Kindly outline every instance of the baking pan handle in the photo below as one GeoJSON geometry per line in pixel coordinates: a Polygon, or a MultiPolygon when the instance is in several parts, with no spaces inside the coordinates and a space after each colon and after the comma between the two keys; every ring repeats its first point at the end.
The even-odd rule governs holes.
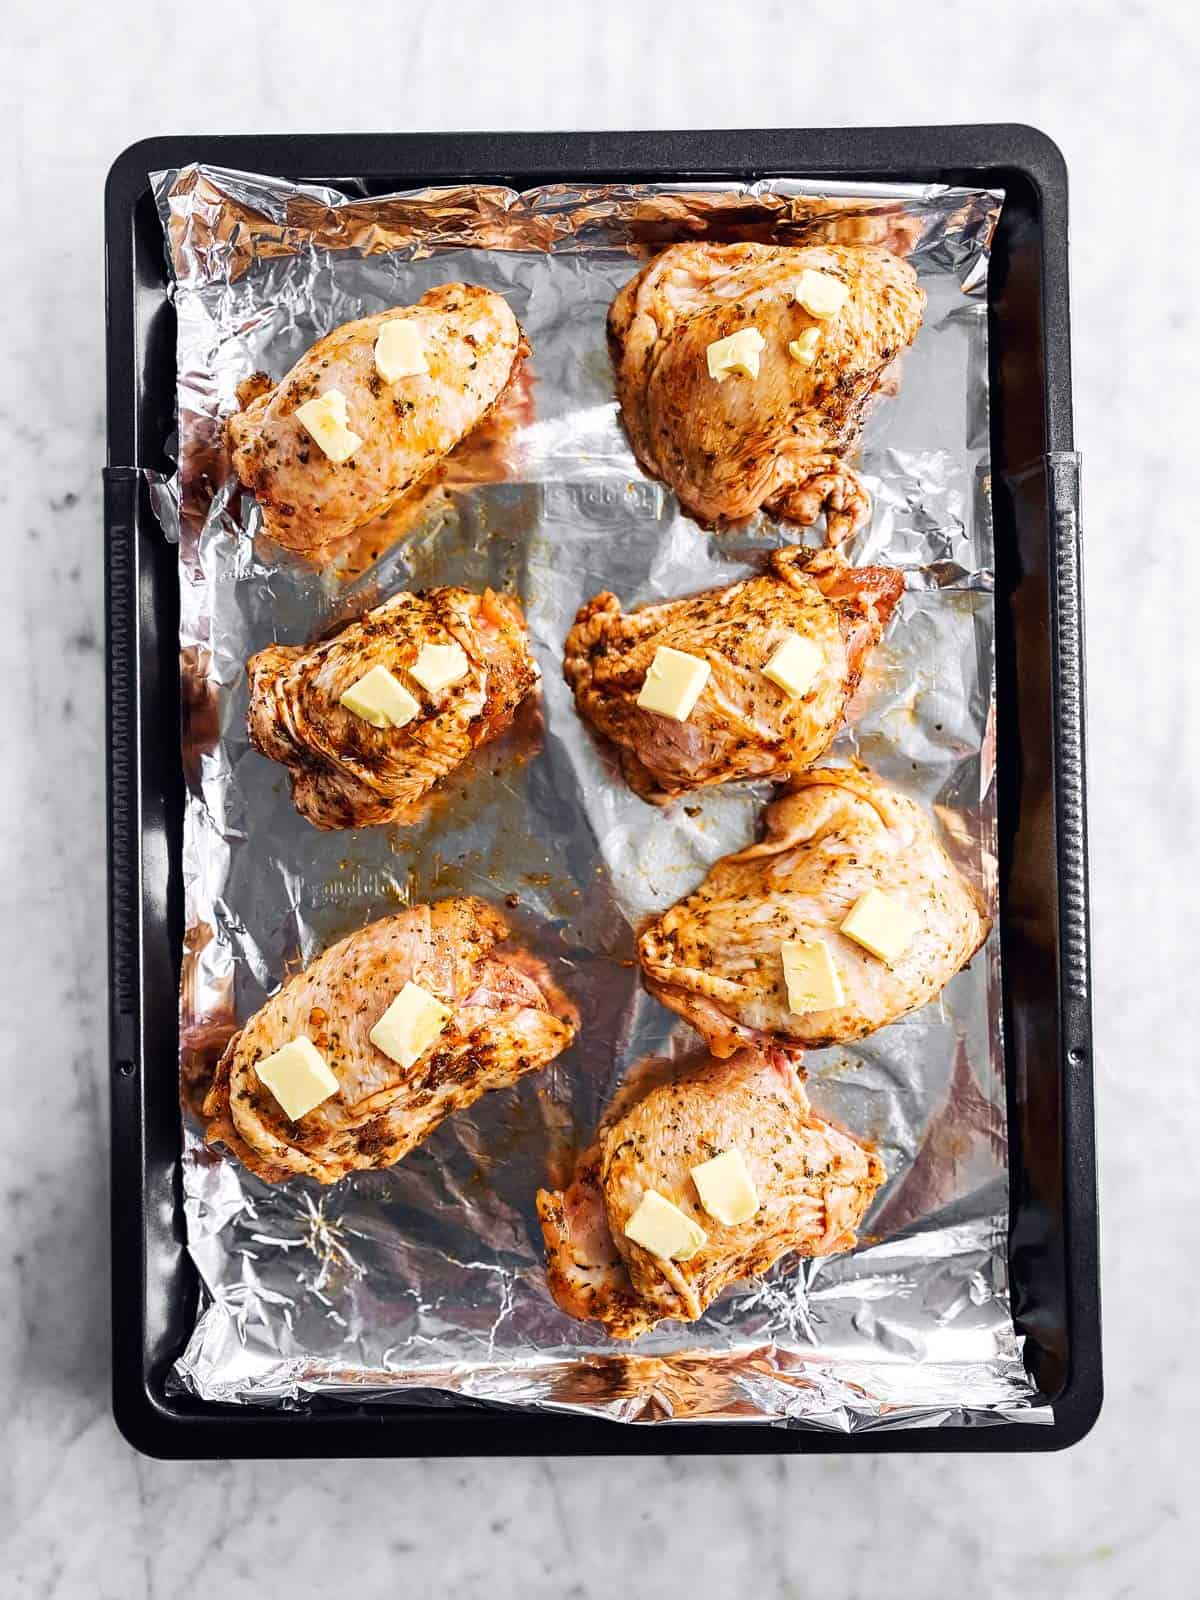
{"type": "Polygon", "coordinates": [[[140,887],[139,817],[137,787],[139,722],[138,717],[137,646],[138,622],[136,528],[139,475],[135,468],[107,467],[103,473],[106,552],[108,689],[107,722],[109,811],[108,816],[110,1010],[110,1045],[113,1070],[126,1077],[135,1073],[138,1056],[138,970],[140,887]]]}
{"type": "Polygon", "coordinates": [[[1080,495],[1080,458],[1076,452],[1055,452],[1046,457],[1054,547],[1053,609],[1056,740],[1055,778],[1059,845],[1060,925],[1064,1027],[1069,1061],[1075,1065],[1086,1060],[1091,1048],[1089,915],[1087,877],[1087,840],[1085,783],[1084,636],[1082,597],[1080,495]]]}

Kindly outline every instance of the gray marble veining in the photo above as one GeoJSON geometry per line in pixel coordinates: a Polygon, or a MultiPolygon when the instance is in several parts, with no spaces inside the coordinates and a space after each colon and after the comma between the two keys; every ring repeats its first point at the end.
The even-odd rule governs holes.
{"type": "Polygon", "coordinates": [[[956,1592],[1095,1600],[1193,1593],[1200,1384],[1193,1355],[1199,1234],[1190,1183],[1200,1095],[1184,1002],[1195,987],[1188,887],[1196,881],[1200,660],[1190,639],[1190,597],[1200,577],[1194,510],[1197,209],[1193,197],[1200,23],[1193,5],[1048,7],[1017,0],[994,14],[927,0],[905,10],[883,0],[842,8],[623,2],[585,8],[463,0],[451,12],[362,1],[351,12],[300,0],[285,13],[218,0],[198,8],[19,0],[7,18],[0,70],[8,158],[0,191],[0,303],[7,371],[0,387],[0,490],[9,626],[0,637],[4,782],[0,787],[0,970],[3,974],[0,1284],[0,1595],[62,1597],[316,1594],[338,1572],[345,1594],[446,1593],[461,1597],[726,1594],[752,1585],[764,1597],[956,1592]],[[1032,121],[1060,140],[1072,170],[1076,421],[1084,468],[1090,692],[1092,864],[1109,1401],[1093,1435],[1063,1457],[229,1464],[163,1464],[139,1460],[118,1437],[108,1414],[102,642],[99,470],[103,457],[102,184],[109,161],[129,141],[153,131],[417,127],[775,125],[990,120],[1032,121]]]}

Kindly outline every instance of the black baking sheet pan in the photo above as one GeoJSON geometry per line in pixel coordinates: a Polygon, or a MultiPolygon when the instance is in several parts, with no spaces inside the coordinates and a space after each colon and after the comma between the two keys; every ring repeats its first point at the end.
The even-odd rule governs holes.
{"type": "Polygon", "coordinates": [[[114,162],[106,189],[108,463],[104,489],[108,614],[110,994],[112,1139],[113,1398],[118,1426],[140,1451],[170,1457],[1043,1450],[1071,1445],[1095,1422],[1102,1395],[1092,1074],[1078,462],[1072,432],[1068,291],[1067,178],[1060,152],[1041,132],[1015,124],[881,129],[535,134],[163,137],[135,144],[114,162]],[[1007,194],[993,246],[989,311],[993,507],[996,549],[1000,899],[1010,1146],[1010,1267],[1014,1316],[1031,1373],[1054,1408],[1054,1422],[836,1433],[756,1425],[643,1426],[458,1403],[421,1409],[323,1400],[295,1412],[218,1405],[167,1392],[166,1378],[192,1327],[200,1285],[186,1251],[181,1200],[177,998],[183,929],[181,846],[184,789],[180,758],[177,555],[153,517],[142,469],[168,470],[175,403],[175,329],[161,231],[146,174],[195,161],[378,193],[442,182],[489,181],[521,188],[562,180],[753,180],[769,176],[931,182],[1002,188],[1007,194]]]}

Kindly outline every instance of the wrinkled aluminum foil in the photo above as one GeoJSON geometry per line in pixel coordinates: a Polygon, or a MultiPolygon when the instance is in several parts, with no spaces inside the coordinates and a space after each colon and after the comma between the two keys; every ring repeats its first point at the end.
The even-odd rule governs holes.
{"type": "Polygon", "coordinates": [[[995,899],[993,620],[986,327],[987,248],[1001,199],[996,193],[913,186],[557,186],[523,194],[480,185],[375,198],[198,166],[155,176],[178,308],[179,477],[156,491],[159,513],[180,546],[186,921],[181,1013],[185,1221],[205,1294],[176,1381],[207,1400],[300,1406],[314,1396],[447,1403],[454,1397],[648,1422],[730,1419],[840,1430],[1051,1419],[1025,1373],[1008,1301],[1006,1128],[997,937],[934,1004],[857,1045],[808,1054],[809,1091],[816,1108],[877,1143],[889,1174],[854,1254],[791,1262],[727,1295],[695,1326],[666,1325],[629,1348],[561,1315],[545,1289],[534,1189],[563,1176],[628,1066],[648,1054],[693,1051],[693,1034],[642,992],[632,957],[637,923],[692,890],[714,859],[754,837],[769,785],[733,785],[656,812],[630,793],[576,714],[561,675],[561,644],[578,605],[603,587],[633,604],[734,581],[779,543],[820,538],[760,521],[722,538],[700,531],[635,464],[619,424],[603,328],[611,298],[653,249],[682,237],[880,241],[909,255],[930,298],[897,392],[874,406],[859,456],[875,505],[849,556],[904,567],[909,589],[865,682],[864,712],[834,747],[937,807],[953,854],[995,899]],[[455,1116],[394,1170],[359,1174],[329,1190],[300,1179],[272,1189],[203,1144],[194,1112],[223,1043],[286,977],[332,941],[403,904],[458,891],[496,899],[582,1009],[580,1040],[548,1070],[455,1116]],[[279,378],[314,340],[345,320],[413,300],[432,284],[462,278],[505,293],[529,335],[534,353],[504,421],[459,452],[438,488],[318,568],[269,545],[252,498],[237,491],[219,436],[239,382],[260,368],[279,378]],[[403,586],[446,582],[511,589],[522,597],[545,680],[541,707],[408,827],[320,834],[293,812],[285,774],[247,744],[245,660],[271,641],[302,642],[403,586]]]}

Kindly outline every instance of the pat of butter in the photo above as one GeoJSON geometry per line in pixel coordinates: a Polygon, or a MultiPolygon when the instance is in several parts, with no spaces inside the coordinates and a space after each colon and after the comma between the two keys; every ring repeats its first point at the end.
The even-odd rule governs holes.
{"type": "Polygon", "coordinates": [[[709,662],[670,647],[658,647],[636,701],[639,707],[684,723],[688,719],[710,676],[711,668],[709,662]]]}
{"type": "Polygon", "coordinates": [[[707,1241],[706,1231],[670,1201],[654,1190],[647,1190],[624,1228],[625,1235],[657,1257],[680,1261],[691,1259],[707,1241]]]}
{"type": "Polygon", "coordinates": [[[405,1070],[409,1070],[440,1036],[453,1016],[453,1011],[420,986],[410,981],[406,983],[370,1031],[369,1038],[376,1047],[405,1070]]]}
{"type": "Polygon", "coordinates": [[[402,728],[420,713],[420,704],[386,667],[377,664],[340,695],[339,702],[349,711],[377,728],[402,728]]]}
{"type": "Polygon", "coordinates": [[[691,1174],[704,1209],[717,1221],[729,1227],[746,1222],[756,1214],[760,1203],[754,1182],[740,1150],[734,1147],[707,1161],[691,1168],[691,1174]]]}
{"type": "Polygon", "coordinates": [[[823,651],[811,640],[794,632],[789,632],[762,669],[763,674],[793,698],[800,698],[811,688],[823,664],[823,651]]]}
{"type": "Polygon", "coordinates": [[[912,941],[921,923],[921,918],[896,900],[877,889],[871,889],[859,898],[841,925],[841,932],[862,946],[889,966],[893,966],[912,941]]]}
{"type": "Polygon", "coordinates": [[[707,346],[707,362],[709,376],[719,382],[734,373],[741,373],[752,378],[758,378],[761,352],[765,347],[765,340],[756,328],[748,327],[711,343],[707,346]]]}
{"type": "Polygon", "coordinates": [[[363,443],[363,437],[349,428],[346,396],[335,387],[296,408],[295,416],[329,459],[336,463],[345,462],[363,443]]]}
{"type": "Polygon", "coordinates": [[[787,987],[789,1008],[795,1015],[839,1009],[845,1005],[845,996],[842,984],[828,947],[823,940],[808,941],[788,940],[781,945],[782,964],[787,987]]]}
{"type": "Polygon", "coordinates": [[[796,361],[806,366],[815,363],[820,339],[820,330],[816,327],[808,327],[799,336],[788,343],[788,351],[796,361]]]}
{"type": "Polygon", "coordinates": [[[338,1086],[336,1078],[324,1059],[308,1037],[302,1034],[255,1064],[255,1074],[274,1097],[290,1120],[296,1121],[337,1092],[338,1086]]]}
{"type": "Polygon", "coordinates": [[[830,273],[812,269],[803,269],[793,291],[795,300],[814,317],[824,320],[833,317],[841,310],[849,296],[849,288],[841,279],[830,273]]]}
{"type": "Polygon", "coordinates": [[[426,374],[429,370],[418,328],[414,321],[398,318],[384,323],[374,347],[374,358],[377,370],[386,382],[391,384],[402,378],[426,374]]]}
{"type": "Polygon", "coordinates": [[[457,642],[446,645],[425,644],[421,647],[415,663],[410,670],[414,678],[431,694],[435,694],[463,680],[469,673],[469,661],[462,647],[457,642]]]}

